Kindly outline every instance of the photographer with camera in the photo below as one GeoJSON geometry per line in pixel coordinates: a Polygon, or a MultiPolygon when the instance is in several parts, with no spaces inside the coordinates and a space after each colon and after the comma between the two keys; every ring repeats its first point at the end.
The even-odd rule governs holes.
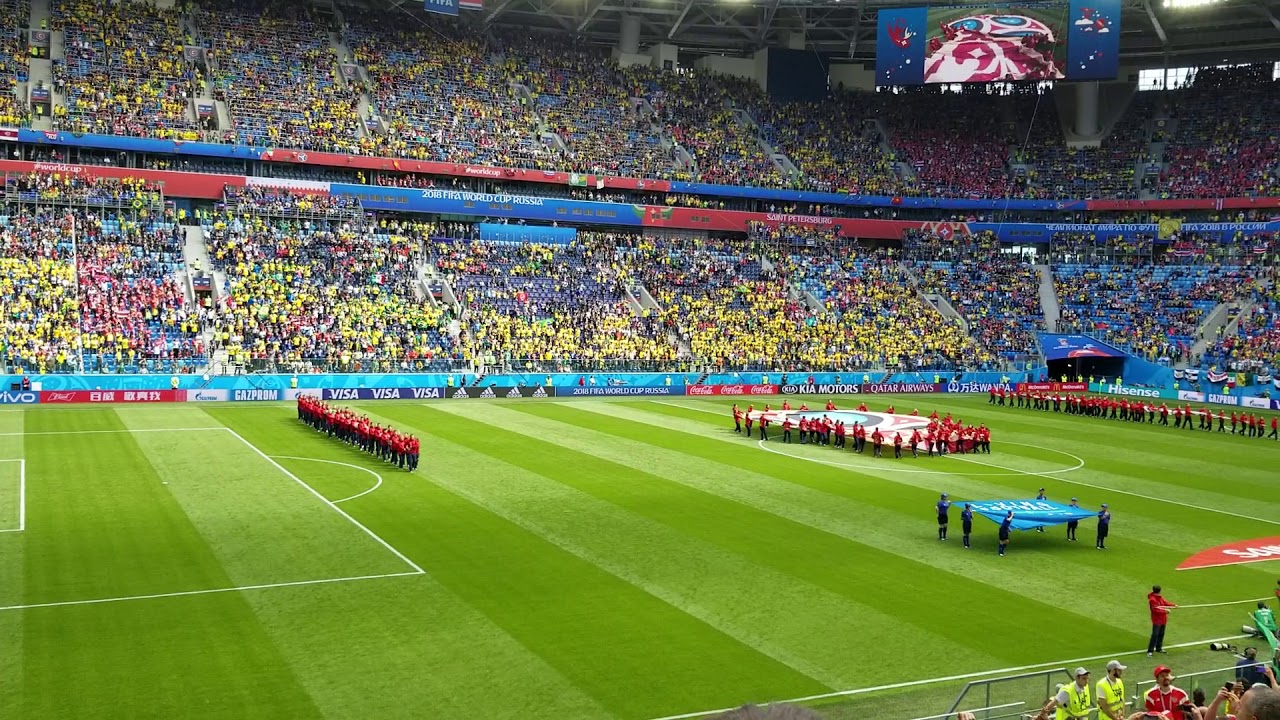
{"type": "Polygon", "coordinates": [[[1171,668],[1165,665],[1158,665],[1153,672],[1157,684],[1145,694],[1145,705],[1147,713],[1160,715],[1168,720],[1201,720],[1200,711],[1192,704],[1188,693],[1173,685],[1174,676],[1171,668]]]}

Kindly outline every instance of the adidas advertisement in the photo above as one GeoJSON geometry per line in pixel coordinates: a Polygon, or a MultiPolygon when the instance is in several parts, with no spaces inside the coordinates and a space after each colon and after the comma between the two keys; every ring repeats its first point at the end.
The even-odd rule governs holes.
{"type": "Polygon", "coordinates": [[[503,399],[544,398],[556,396],[556,388],[543,386],[474,386],[462,387],[447,391],[447,397],[454,399],[503,399]]]}

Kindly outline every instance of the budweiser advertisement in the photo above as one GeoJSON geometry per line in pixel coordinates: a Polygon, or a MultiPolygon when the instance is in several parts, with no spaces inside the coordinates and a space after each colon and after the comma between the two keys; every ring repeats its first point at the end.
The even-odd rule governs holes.
{"type": "Polygon", "coordinates": [[[1041,382],[1039,383],[1018,383],[1016,387],[1017,391],[1042,392],[1087,392],[1089,388],[1087,383],[1079,382],[1041,382]]]}
{"type": "Polygon", "coordinates": [[[1280,536],[1239,541],[1203,550],[1183,561],[1176,569],[1180,570],[1196,569],[1276,560],[1280,560],[1280,536]]]}
{"type": "Polygon", "coordinates": [[[186,390],[70,390],[68,391],[40,391],[40,403],[145,403],[186,402],[186,390]]]}
{"type": "Polygon", "coordinates": [[[693,385],[686,388],[686,395],[717,396],[741,396],[770,395],[779,394],[780,390],[779,384],[731,384],[727,385],[693,385]]]}

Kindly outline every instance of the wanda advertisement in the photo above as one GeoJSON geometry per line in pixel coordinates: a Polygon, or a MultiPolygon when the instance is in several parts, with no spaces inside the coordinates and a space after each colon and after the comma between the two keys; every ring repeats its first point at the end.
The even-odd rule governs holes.
{"type": "Polygon", "coordinates": [[[109,391],[87,390],[73,390],[69,391],[40,391],[40,403],[153,403],[186,402],[186,390],[113,390],[109,391]]]}
{"type": "Polygon", "coordinates": [[[1038,383],[1018,383],[1015,389],[1019,392],[1027,391],[1030,392],[1087,392],[1089,388],[1087,383],[1077,382],[1042,382],[1038,383]]]}
{"type": "Polygon", "coordinates": [[[728,385],[697,385],[687,386],[686,395],[697,396],[742,396],[775,395],[780,393],[780,385],[772,384],[732,384],[728,385]]]}

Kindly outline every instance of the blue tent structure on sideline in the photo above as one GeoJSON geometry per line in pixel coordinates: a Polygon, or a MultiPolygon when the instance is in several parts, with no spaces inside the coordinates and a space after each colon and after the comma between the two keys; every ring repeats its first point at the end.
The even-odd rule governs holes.
{"type": "Polygon", "coordinates": [[[967,503],[973,511],[999,524],[1003,522],[1008,512],[1013,510],[1014,516],[1011,527],[1018,530],[1024,530],[1082,520],[1096,517],[1096,511],[1045,500],[1023,500],[971,501],[967,503]]]}

